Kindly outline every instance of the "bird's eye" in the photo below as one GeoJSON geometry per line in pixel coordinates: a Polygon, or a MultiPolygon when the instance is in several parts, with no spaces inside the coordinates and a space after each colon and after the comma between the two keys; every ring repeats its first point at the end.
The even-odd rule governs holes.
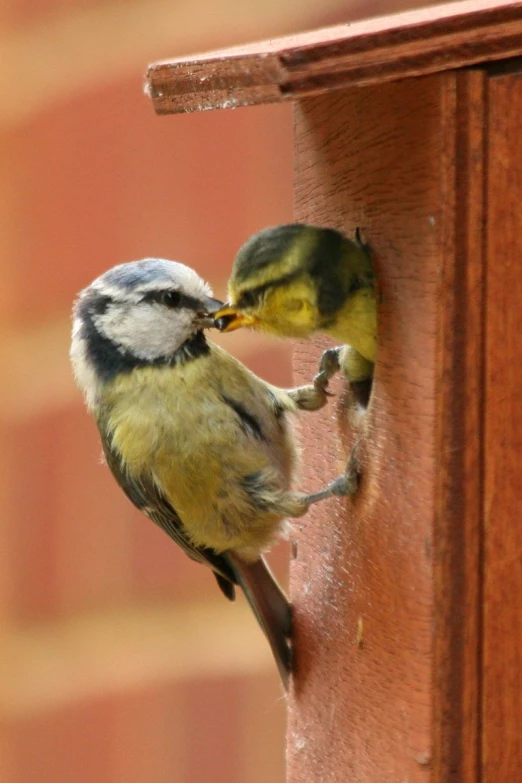
{"type": "Polygon", "coordinates": [[[238,302],[238,307],[242,308],[245,307],[251,307],[255,305],[258,297],[254,291],[246,291],[242,293],[238,302]]]}
{"type": "Polygon", "coordinates": [[[160,303],[168,307],[173,308],[178,307],[181,301],[181,295],[179,291],[173,290],[167,290],[161,292],[159,298],[160,303]]]}

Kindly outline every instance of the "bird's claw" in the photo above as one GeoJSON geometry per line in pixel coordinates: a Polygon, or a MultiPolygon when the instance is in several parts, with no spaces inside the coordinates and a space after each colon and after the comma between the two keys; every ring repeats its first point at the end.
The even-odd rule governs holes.
{"type": "Polygon", "coordinates": [[[355,494],[358,488],[359,476],[357,472],[353,473],[346,473],[340,476],[331,483],[331,494],[335,496],[342,496],[340,497],[349,496],[355,494]]]}
{"type": "Polygon", "coordinates": [[[359,481],[359,462],[357,456],[359,445],[357,441],[351,452],[347,462],[345,473],[334,480],[324,488],[314,493],[302,496],[302,501],[306,508],[311,505],[333,496],[342,497],[353,495],[357,492],[359,481]]]}
{"type": "Polygon", "coordinates": [[[302,410],[313,411],[319,410],[325,406],[330,395],[325,388],[317,387],[314,382],[313,384],[302,386],[288,391],[289,396],[293,399],[298,408],[302,410]]]}
{"type": "Polygon", "coordinates": [[[328,394],[332,394],[328,392],[327,393],[326,388],[331,376],[324,371],[320,371],[313,379],[313,387],[319,391],[319,390],[323,391],[328,394]]]}
{"type": "Polygon", "coordinates": [[[321,356],[319,364],[319,371],[313,379],[313,384],[315,388],[329,394],[326,390],[328,383],[335,373],[340,370],[340,354],[342,347],[338,347],[325,350],[321,356]]]}
{"type": "Polygon", "coordinates": [[[344,474],[340,476],[331,483],[331,494],[338,496],[347,496],[355,494],[358,488],[360,471],[360,465],[358,455],[360,440],[353,447],[348,458],[344,474]]]}
{"type": "Polygon", "coordinates": [[[321,378],[318,379],[318,376],[316,376],[313,381],[311,388],[313,388],[317,394],[324,398],[326,403],[326,399],[335,395],[327,389],[328,381],[321,378]]]}
{"type": "Polygon", "coordinates": [[[300,387],[287,391],[299,409],[313,411],[318,410],[325,406],[328,400],[333,394],[327,390],[328,383],[331,378],[340,368],[340,361],[339,359],[341,347],[325,350],[320,358],[319,369],[311,384],[300,387]]]}

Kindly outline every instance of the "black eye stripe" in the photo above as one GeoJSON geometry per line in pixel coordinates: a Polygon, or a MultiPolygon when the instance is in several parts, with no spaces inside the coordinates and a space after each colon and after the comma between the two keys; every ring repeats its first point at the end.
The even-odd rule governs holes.
{"type": "Polygon", "coordinates": [[[255,306],[267,291],[273,289],[283,286],[297,278],[302,274],[300,271],[294,271],[278,279],[261,285],[249,290],[243,291],[237,301],[236,306],[240,309],[244,307],[250,307],[255,306]]]}
{"type": "Polygon", "coordinates": [[[142,302],[156,303],[174,309],[190,309],[196,311],[201,310],[201,302],[196,298],[183,294],[175,289],[168,289],[164,290],[148,291],[141,299],[142,302]]]}
{"type": "Polygon", "coordinates": [[[254,306],[260,297],[262,292],[258,290],[250,290],[252,291],[247,291],[242,294],[237,303],[237,306],[240,308],[254,306]]]}

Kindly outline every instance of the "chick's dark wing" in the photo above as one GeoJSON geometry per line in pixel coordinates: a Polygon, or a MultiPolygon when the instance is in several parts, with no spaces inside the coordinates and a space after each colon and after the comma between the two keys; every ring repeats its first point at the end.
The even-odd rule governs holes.
{"type": "Polygon", "coordinates": [[[177,513],[151,479],[144,477],[136,480],[129,477],[123,467],[120,454],[104,436],[102,440],[106,461],[117,482],[134,505],[168,534],[185,552],[193,560],[209,567],[213,570],[220,589],[229,600],[235,600],[235,590],[234,586],[238,584],[234,571],[226,559],[210,548],[196,547],[190,540],[177,513]]]}

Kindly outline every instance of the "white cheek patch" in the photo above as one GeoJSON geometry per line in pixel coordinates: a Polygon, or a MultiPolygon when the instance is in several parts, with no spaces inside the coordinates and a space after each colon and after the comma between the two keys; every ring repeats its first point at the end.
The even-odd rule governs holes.
{"type": "Polygon", "coordinates": [[[137,358],[147,361],[152,361],[174,353],[196,330],[194,323],[195,313],[185,309],[174,310],[161,305],[143,302],[129,305],[114,303],[107,308],[106,312],[93,318],[94,325],[100,333],[123,351],[127,351],[137,358]]]}

